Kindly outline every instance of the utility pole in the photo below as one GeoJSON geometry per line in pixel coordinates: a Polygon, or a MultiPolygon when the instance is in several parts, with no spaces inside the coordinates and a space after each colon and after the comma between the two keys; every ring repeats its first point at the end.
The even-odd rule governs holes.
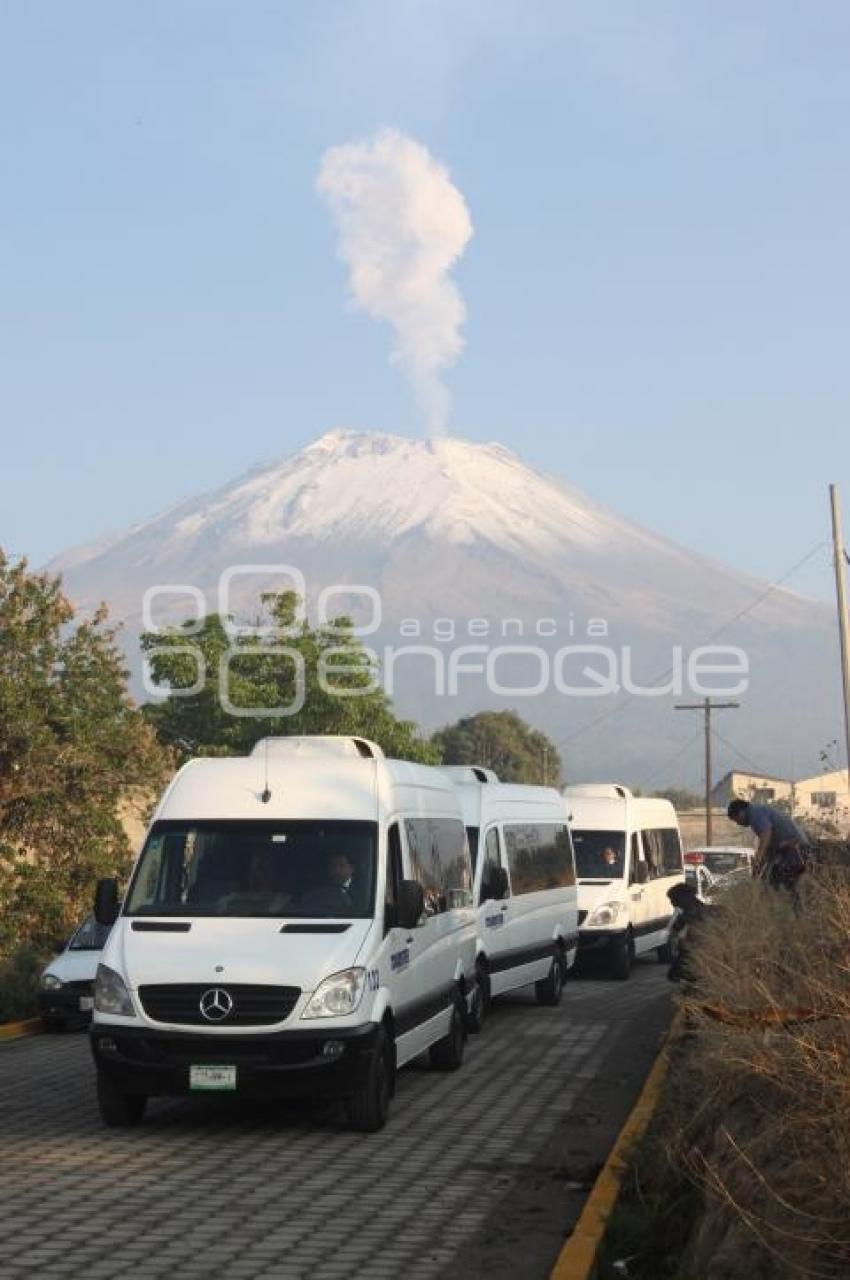
{"type": "Polygon", "coordinates": [[[542,761],[543,783],[544,786],[548,786],[548,760],[549,752],[548,748],[545,744],[542,748],[542,761]]]}
{"type": "Polygon", "coordinates": [[[712,780],[711,725],[711,717],[712,711],[724,709],[736,709],[741,705],[736,702],[712,702],[711,697],[706,697],[703,702],[694,704],[677,704],[675,710],[692,710],[701,711],[704,716],[705,750],[705,797],[706,819],[706,844],[710,846],[712,842],[712,811],[711,802],[712,780]]]}
{"type": "Polygon", "coordinates": [[[850,785],[850,647],[848,643],[846,574],[845,569],[846,554],[844,549],[839,498],[837,485],[830,484],[830,493],[834,557],[842,671],[845,731],[848,779],[850,785]]]}

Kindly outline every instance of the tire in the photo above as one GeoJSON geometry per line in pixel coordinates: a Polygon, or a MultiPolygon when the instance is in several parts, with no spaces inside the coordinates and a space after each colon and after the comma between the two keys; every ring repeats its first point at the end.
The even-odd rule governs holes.
{"type": "Polygon", "coordinates": [[[349,1127],[355,1131],[368,1133],[381,1131],[387,1122],[391,1100],[394,1090],[394,1058],[392,1044],[386,1032],[382,1026],[378,1032],[372,1058],[366,1078],[356,1093],[347,1100],[346,1109],[349,1127]]]}
{"type": "Polygon", "coordinates": [[[141,1123],[147,1103],[147,1096],[123,1093],[113,1080],[98,1071],[97,1082],[97,1098],[101,1116],[105,1124],[111,1127],[134,1127],[141,1123]]]}
{"type": "Polygon", "coordinates": [[[481,1031],[489,1014],[491,1002],[491,994],[490,975],[484,963],[479,963],[476,967],[477,980],[475,993],[473,997],[472,1005],[466,1017],[466,1025],[469,1032],[476,1034],[481,1031]]]}
{"type": "Polygon", "coordinates": [[[565,978],[565,962],[560,949],[556,949],[552,959],[549,972],[546,978],[535,983],[535,993],[538,1004],[551,1007],[557,1006],[561,1000],[565,978]]]}
{"type": "Polygon", "coordinates": [[[463,1061],[466,1036],[466,1026],[461,1003],[455,998],[448,1034],[430,1047],[429,1055],[431,1066],[437,1070],[449,1072],[459,1069],[463,1061]]]}
{"type": "Polygon", "coordinates": [[[609,974],[614,980],[624,981],[629,978],[635,958],[634,940],[631,932],[627,931],[623,935],[612,942],[609,961],[609,974]]]}

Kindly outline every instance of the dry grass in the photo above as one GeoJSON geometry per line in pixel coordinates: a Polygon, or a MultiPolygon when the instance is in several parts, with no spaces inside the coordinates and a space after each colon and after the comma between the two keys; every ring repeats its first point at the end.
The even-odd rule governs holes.
{"type": "Polygon", "coordinates": [[[691,955],[694,984],[683,992],[686,1027],[676,1052],[662,1134],[674,1172],[683,1173],[702,1190],[703,1204],[682,1273],[717,1280],[742,1276],[755,1280],[805,1276],[833,1280],[850,1276],[850,876],[839,868],[824,867],[804,878],[796,905],[791,897],[749,881],[730,890],[716,916],[703,927],[691,955]]]}

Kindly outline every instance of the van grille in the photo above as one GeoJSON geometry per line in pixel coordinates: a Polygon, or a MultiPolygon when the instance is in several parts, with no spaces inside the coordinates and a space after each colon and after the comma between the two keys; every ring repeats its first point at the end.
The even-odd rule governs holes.
{"type": "MultiPolygon", "coordinates": [[[[147,1016],[159,1022],[210,1027],[215,1025],[230,1026],[267,1025],[284,1021],[292,1011],[301,993],[298,987],[239,984],[206,984],[169,984],[140,986],[138,992],[140,1001],[147,1016]],[[201,1013],[201,1001],[205,993],[218,990],[232,999],[232,1007],[226,1015],[208,1018],[201,1013]]],[[[217,1004],[228,1004],[226,1000],[217,1004]]]]}

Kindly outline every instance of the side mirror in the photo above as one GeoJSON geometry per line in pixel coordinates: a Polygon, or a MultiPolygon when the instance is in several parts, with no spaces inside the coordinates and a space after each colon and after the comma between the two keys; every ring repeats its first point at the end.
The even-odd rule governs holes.
{"type": "Polygon", "coordinates": [[[504,898],[508,896],[510,891],[507,871],[502,866],[497,867],[493,867],[490,872],[489,883],[490,896],[494,898],[504,898]]]}
{"type": "Polygon", "coordinates": [[[649,868],[647,862],[638,860],[634,865],[633,871],[635,883],[643,885],[648,881],[649,875],[649,868]]]}
{"type": "Polygon", "coordinates": [[[117,918],[119,911],[119,904],[117,880],[113,878],[102,878],[97,883],[94,904],[94,915],[98,924],[107,927],[111,927],[117,918]]]}
{"type": "Polygon", "coordinates": [[[400,928],[410,929],[417,927],[424,911],[424,893],[421,885],[416,880],[403,880],[399,887],[397,911],[397,921],[400,928]]]}

